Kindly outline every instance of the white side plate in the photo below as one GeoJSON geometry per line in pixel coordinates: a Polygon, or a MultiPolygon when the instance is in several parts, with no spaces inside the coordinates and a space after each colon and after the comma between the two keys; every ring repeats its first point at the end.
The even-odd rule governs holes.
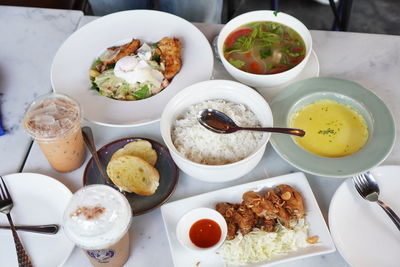
{"type": "MultiPolygon", "coordinates": [[[[50,177],[44,175],[33,173],[17,173],[4,176],[3,177],[14,203],[11,213],[12,218],[15,225],[30,225],[57,224],[61,225],[64,210],[72,195],[69,189],[64,185],[58,181],[50,177]]],[[[59,232],[54,235],[41,234],[19,231],[18,234],[26,250],[31,258],[33,266],[48,267],[62,266],[75,246],[64,234],[61,226],[59,232]]],[[[17,256],[13,239],[12,234],[10,230],[0,230],[0,250],[2,254],[0,266],[18,266],[17,256]]],[[[0,224],[4,225],[8,225],[8,221],[5,214],[0,214],[0,224]]]]}
{"type": "MultiPolygon", "coordinates": [[[[359,195],[354,186],[352,179],[346,179],[337,190],[332,199],[329,210],[329,224],[332,234],[333,239],[340,253],[347,262],[353,266],[373,267],[378,266],[399,266],[400,262],[400,233],[395,225],[381,207],[376,203],[365,200],[359,195]]],[[[400,203],[399,199],[400,181],[399,177],[400,171],[400,166],[381,166],[371,170],[380,188],[380,199],[392,208],[396,214],[400,216],[400,203]]]]}

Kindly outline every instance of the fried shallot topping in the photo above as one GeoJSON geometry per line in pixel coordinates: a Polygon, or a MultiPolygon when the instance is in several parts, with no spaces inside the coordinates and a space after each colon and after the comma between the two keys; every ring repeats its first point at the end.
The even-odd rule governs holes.
{"type": "MultiPolygon", "coordinates": [[[[253,228],[258,228],[268,232],[273,232],[278,219],[281,224],[287,228],[291,228],[291,221],[305,217],[303,199],[299,192],[287,184],[277,185],[277,190],[269,189],[264,196],[256,192],[252,191],[245,192],[242,197],[243,200],[241,204],[217,203],[216,210],[224,216],[228,226],[228,232],[227,239],[229,240],[234,239],[238,230],[244,235],[245,235],[253,230],[253,228]]],[[[311,237],[307,241],[310,243],[314,241],[315,237],[311,237]]]]}

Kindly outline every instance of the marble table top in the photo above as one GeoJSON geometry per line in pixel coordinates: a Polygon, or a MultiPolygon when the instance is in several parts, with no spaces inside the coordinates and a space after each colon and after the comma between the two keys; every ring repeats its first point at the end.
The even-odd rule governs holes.
{"type": "Polygon", "coordinates": [[[31,144],[31,139],[24,131],[21,125],[24,113],[28,105],[38,96],[51,91],[50,78],[50,69],[53,58],[58,48],[69,35],[74,32],[83,14],[81,11],[74,11],[17,7],[0,6],[0,34],[1,38],[0,45],[0,108],[4,127],[6,131],[5,135],[0,137],[0,163],[0,173],[4,174],[17,172],[21,170],[26,154],[31,144]]]}
{"type": "MultiPolygon", "coordinates": [[[[400,36],[317,31],[311,31],[314,42],[313,46],[320,63],[320,75],[348,79],[359,83],[372,91],[384,100],[394,115],[397,124],[400,120],[400,108],[398,104],[400,93],[397,87],[400,82],[398,52],[400,48],[400,36]]],[[[35,28],[39,37],[29,33],[17,35],[14,40],[6,45],[0,42],[0,74],[2,74],[4,64],[3,57],[20,62],[10,55],[17,50],[12,47],[20,40],[24,40],[24,44],[20,46],[19,50],[27,49],[40,40],[44,45],[49,38],[56,38],[57,45],[51,46],[51,53],[31,56],[31,67],[44,61],[49,65],[36,67],[44,77],[30,90],[26,90],[19,78],[16,68],[7,77],[9,85],[4,88],[19,88],[15,95],[8,93],[6,103],[11,100],[20,102],[20,106],[11,109],[15,119],[12,124],[17,125],[22,116],[25,107],[36,95],[50,91],[50,62],[57,48],[68,35],[78,27],[96,18],[84,16],[79,23],[80,15],[72,11],[65,11],[0,7],[0,23],[3,18],[2,13],[6,14],[10,20],[23,24],[38,23],[35,28]],[[51,19],[59,23],[64,19],[64,23],[71,27],[67,34],[66,29],[55,23],[51,23],[51,19]],[[21,100],[25,91],[29,92],[31,99],[21,100]],[[36,17],[31,15],[39,13],[43,15],[36,17]],[[8,49],[8,53],[3,53],[4,48],[8,49]]],[[[173,266],[169,245],[163,224],[160,209],[156,209],[150,213],[134,217],[130,233],[132,242],[131,253],[127,266],[173,266]],[[158,257],[153,257],[155,251],[158,257]]],[[[198,181],[181,172],[179,183],[175,192],[169,201],[172,201],[222,188],[297,171],[277,155],[269,144],[263,158],[254,171],[238,180],[219,184],[210,184],[198,181]]],[[[36,172],[51,176],[62,182],[74,192],[82,186],[82,175],[85,166],[90,157],[88,155],[83,166],[78,170],[65,174],[52,170],[38,146],[34,143],[23,167],[23,172],[36,172]]],[[[97,148],[119,138],[134,136],[142,136],[162,142],[158,122],[143,126],[124,128],[113,128],[96,125],[90,122],[83,123],[92,127],[97,148]]],[[[327,220],[330,200],[336,189],[343,181],[342,179],[326,178],[306,174],[325,219],[327,220]]],[[[335,253],[314,257],[283,264],[279,266],[348,266],[339,253],[335,253]]],[[[81,251],[75,248],[64,266],[91,266],[81,251]]],[[[210,40],[219,32],[221,25],[196,24],[210,40]]],[[[400,165],[400,145],[397,141],[392,152],[383,164],[391,164],[400,165]]],[[[21,159],[17,157],[6,161],[13,165],[16,161],[21,163],[21,159]]],[[[23,70],[29,78],[35,77],[28,68],[23,70]]],[[[217,61],[214,68],[219,72],[224,71],[217,61]]],[[[0,136],[0,148],[6,147],[6,142],[0,136]]],[[[0,76],[0,89],[4,92],[3,80],[0,76]]],[[[3,113],[5,100],[3,94],[1,105],[3,113]]],[[[17,138],[15,133],[11,134],[9,138],[17,138]]],[[[42,51],[38,44],[35,50],[42,51]]],[[[400,137],[399,128],[395,136],[400,137]]],[[[15,30],[26,29],[21,26],[15,30]]],[[[0,27],[0,33],[5,30],[0,27]]],[[[33,49],[31,54],[36,54],[33,49]]]]}

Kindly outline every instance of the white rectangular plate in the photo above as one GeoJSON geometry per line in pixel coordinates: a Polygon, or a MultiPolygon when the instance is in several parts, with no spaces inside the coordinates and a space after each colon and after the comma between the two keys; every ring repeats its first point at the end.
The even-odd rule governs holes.
{"type": "Polygon", "coordinates": [[[177,239],[176,234],[176,226],[180,218],[189,211],[195,208],[202,207],[215,208],[216,203],[221,202],[240,203],[244,192],[251,190],[256,191],[263,191],[281,184],[287,184],[292,186],[302,194],[304,202],[307,222],[309,223],[309,236],[318,235],[319,237],[318,243],[309,247],[300,249],[285,255],[276,257],[272,260],[249,265],[247,266],[267,266],[278,263],[334,252],[335,248],[328,229],[324,219],[308,182],[303,173],[299,172],[273,178],[269,178],[245,184],[219,190],[191,197],[166,204],[161,207],[161,211],[169,242],[174,265],[177,267],[182,267],[199,266],[204,267],[209,266],[216,267],[229,266],[222,261],[222,257],[214,252],[199,253],[190,251],[182,246],[177,239]]]}

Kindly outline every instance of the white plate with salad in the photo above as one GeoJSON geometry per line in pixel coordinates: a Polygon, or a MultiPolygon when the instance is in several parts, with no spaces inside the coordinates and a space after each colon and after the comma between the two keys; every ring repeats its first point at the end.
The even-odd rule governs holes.
{"type": "Polygon", "coordinates": [[[71,35],[62,45],[56,53],[51,70],[51,80],[54,91],[69,95],[80,103],[85,119],[103,125],[118,127],[142,125],[159,120],[163,109],[166,104],[177,92],[191,84],[210,79],[213,68],[213,55],[210,45],[204,35],[191,23],[177,16],[163,12],[148,10],[129,10],[108,15],[100,18],[84,26],[71,35]]]}
{"type": "Polygon", "coordinates": [[[299,172],[235,186],[164,204],[161,208],[162,215],[170,246],[174,266],[179,267],[194,266],[211,267],[218,267],[243,265],[248,266],[268,266],[273,264],[282,263],[298,259],[335,252],[335,247],[324,219],[308,182],[304,174],[299,172]],[[255,228],[248,234],[240,236],[241,229],[237,231],[235,239],[224,242],[222,246],[215,251],[200,252],[189,250],[180,244],[176,232],[177,223],[183,215],[194,209],[202,207],[215,209],[217,203],[226,203],[234,204],[241,203],[243,193],[253,191],[263,195],[270,189],[275,189],[281,185],[289,185],[300,193],[303,199],[305,216],[291,229],[285,228],[280,224],[276,224],[274,232],[269,232],[255,228]],[[315,243],[309,245],[306,241],[308,237],[316,238],[315,243]]]}

